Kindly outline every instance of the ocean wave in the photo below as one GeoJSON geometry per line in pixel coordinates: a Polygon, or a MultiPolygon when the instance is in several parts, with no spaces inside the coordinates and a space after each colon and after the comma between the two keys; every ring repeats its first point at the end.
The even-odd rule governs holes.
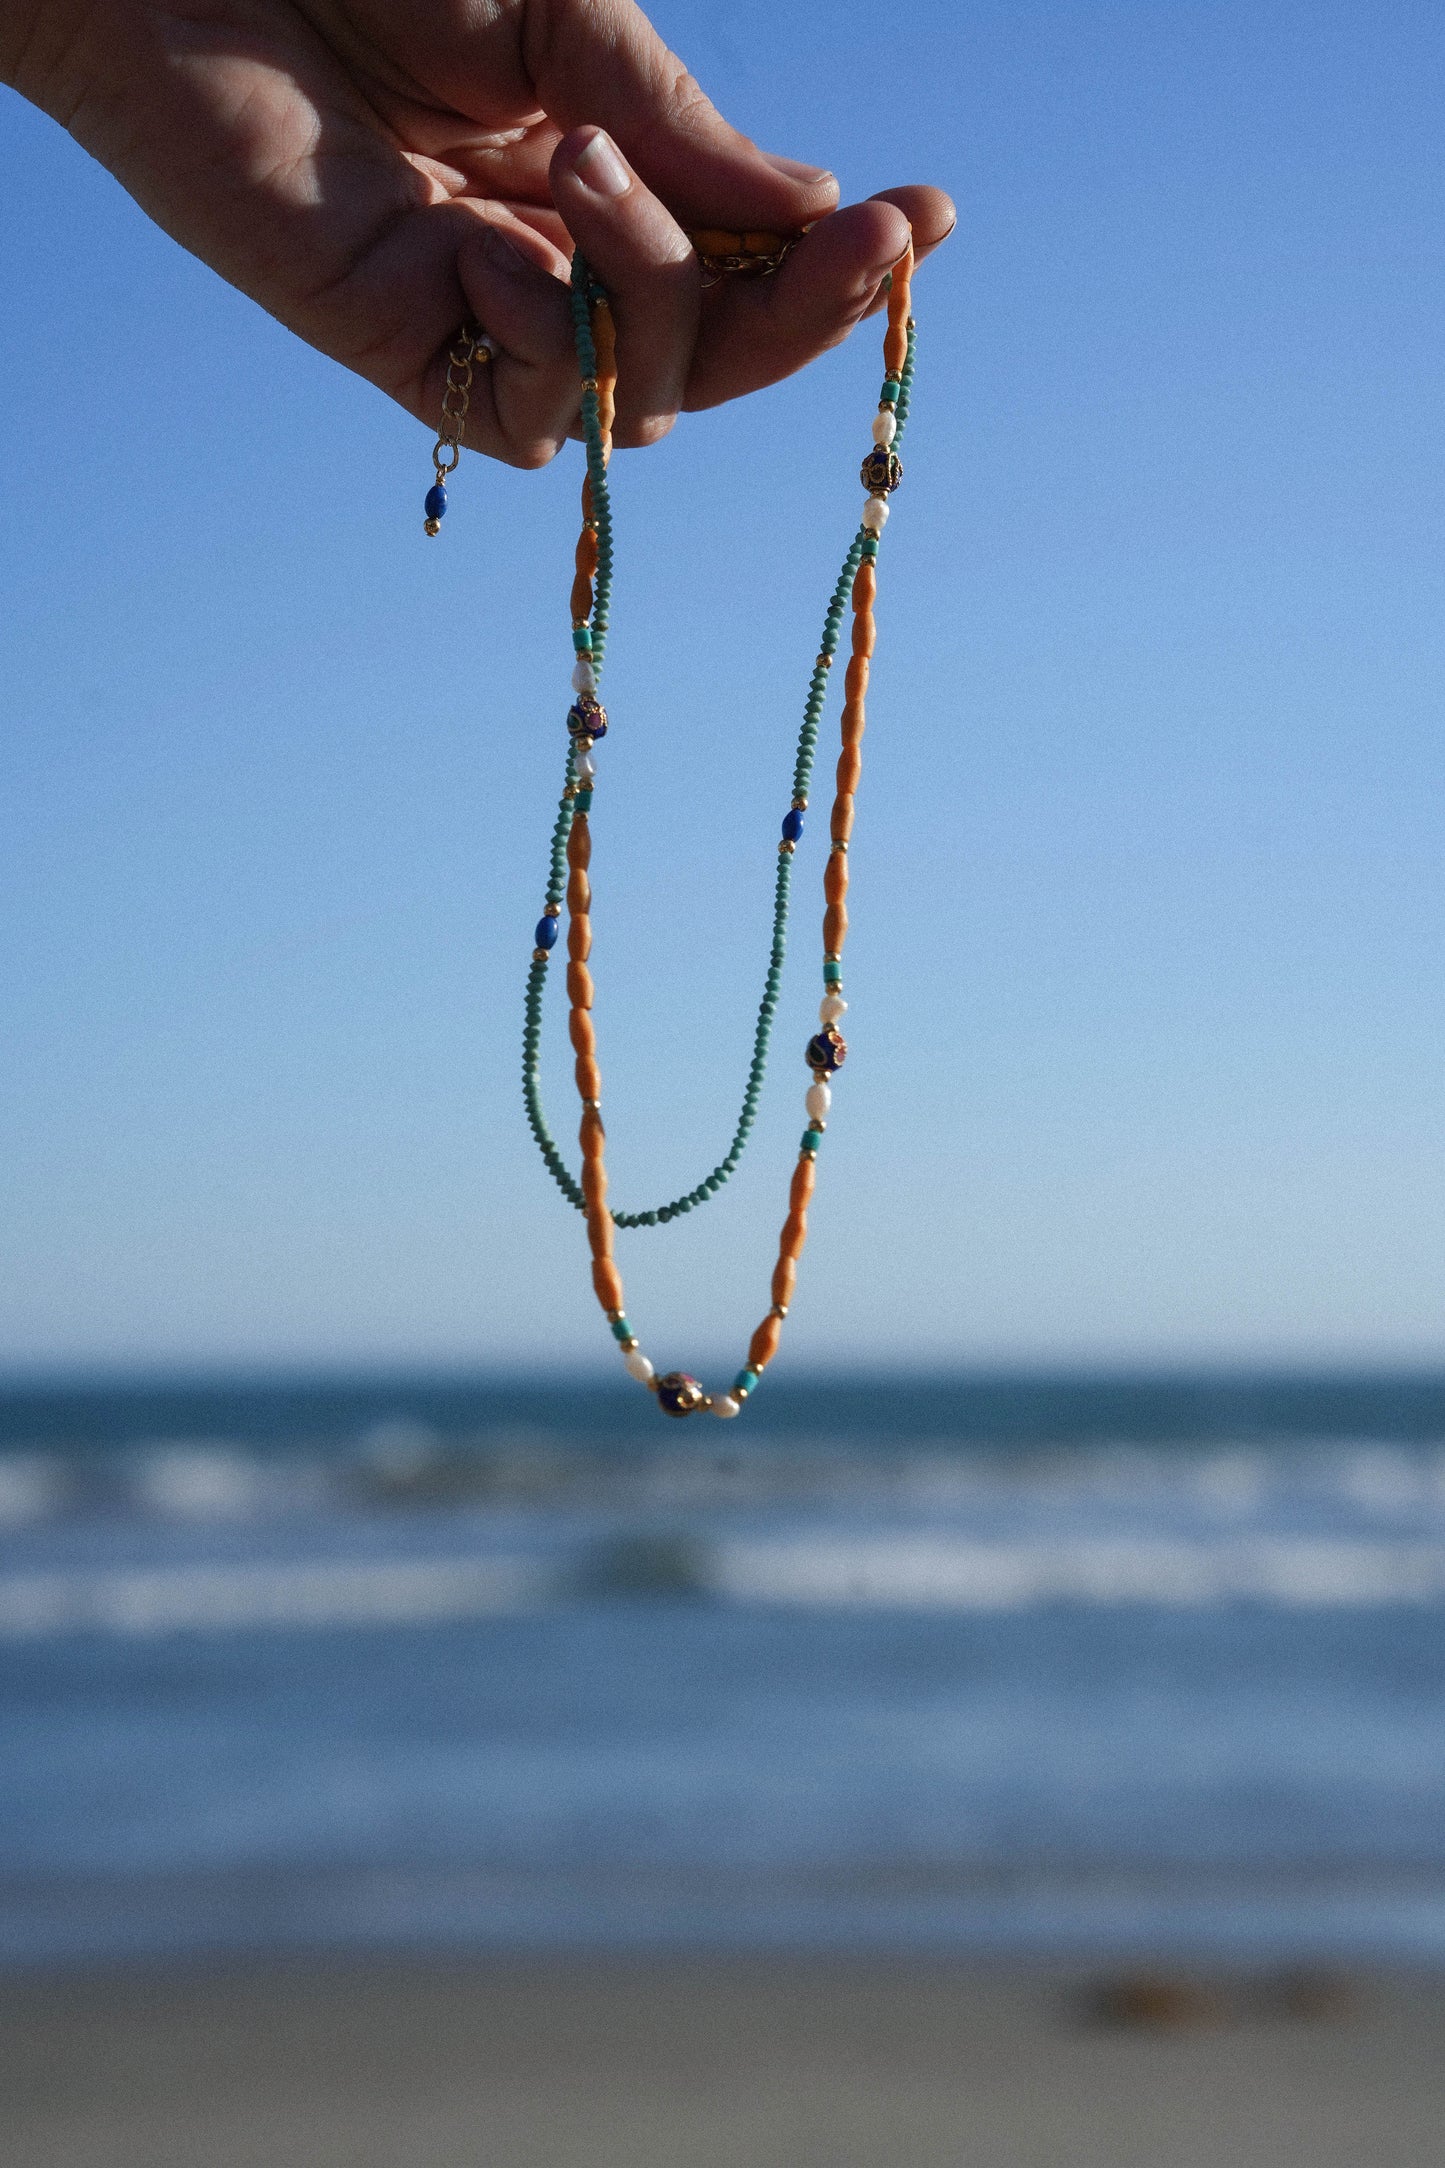
{"type": "Polygon", "coordinates": [[[83,1633],[131,1636],[282,1629],[297,1631],[452,1623],[588,1602],[665,1599],[737,1606],[867,1611],[997,1613],[1053,1606],[1201,1608],[1248,1604],[1297,1610],[1438,1604],[1445,1600],[1445,1543],[1393,1543],[1259,1536],[1216,1542],[1106,1537],[988,1541],[954,1533],[812,1534],[781,1538],[707,1540],[697,1534],[654,1532],[595,1539],[566,1555],[212,1560],[0,1573],[0,1641],[83,1633]]]}

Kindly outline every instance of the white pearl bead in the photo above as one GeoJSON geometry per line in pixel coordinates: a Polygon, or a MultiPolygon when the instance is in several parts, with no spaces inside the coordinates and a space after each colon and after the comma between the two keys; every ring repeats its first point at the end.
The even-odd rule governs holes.
{"type": "Polygon", "coordinates": [[[829,1086],[820,1082],[813,1085],[805,1094],[805,1109],[810,1116],[819,1119],[825,1118],[830,1108],[832,1095],[829,1086]]]}
{"type": "Polygon", "coordinates": [[[867,532],[874,535],[880,534],[889,517],[889,508],[886,500],[878,497],[870,497],[865,505],[862,516],[862,525],[867,532]]]}
{"type": "Polygon", "coordinates": [[[643,1384],[650,1382],[654,1375],[654,1367],[650,1360],[639,1350],[631,1350],[626,1352],[624,1357],[625,1367],[631,1377],[643,1384]]]}
{"type": "Polygon", "coordinates": [[[838,1022],[846,1012],[848,1005],[845,999],[836,993],[830,993],[823,998],[819,1010],[820,1021],[825,1025],[838,1022]]]}
{"type": "Polygon", "coordinates": [[[595,693],[597,680],[593,666],[584,656],[575,663],[571,676],[571,684],[577,692],[595,693]]]}
{"type": "Polygon", "coordinates": [[[597,771],[595,761],[590,753],[585,753],[577,756],[574,765],[574,772],[577,778],[590,781],[595,778],[597,771]]]}
{"type": "Polygon", "coordinates": [[[730,1419],[740,1414],[742,1402],[730,1394],[712,1395],[711,1406],[713,1414],[723,1419],[730,1419]]]}
{"type": "Polygon", "coordinates": [[[896,434],[896,419],[891,411],[881,411],[875,418],[872,425],[872,435],[874,445],[885,448],[891,445],[896,434]]]}

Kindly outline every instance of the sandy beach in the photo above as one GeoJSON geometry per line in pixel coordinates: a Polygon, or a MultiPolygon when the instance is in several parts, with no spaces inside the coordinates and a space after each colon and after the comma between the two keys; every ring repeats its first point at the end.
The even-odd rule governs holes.
{"type": "Polygon", "coordinates": [[[1445,1983],[1396,1978],[1304,1991],[1224,1979],[1100,1998],[1097,1977],[758,1960],[721,1964],[356,1965],[8,1983],[0,1991],[0,2146],[18,2168],[680,2168],[1214,2168],[1434,2168],[1445,2118],[1445,1983]]]}

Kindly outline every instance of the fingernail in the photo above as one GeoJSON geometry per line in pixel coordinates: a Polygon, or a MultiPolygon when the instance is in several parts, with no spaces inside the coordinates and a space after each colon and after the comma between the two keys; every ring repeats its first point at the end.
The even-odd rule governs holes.
{"type": "Polygon", "coordinates": [[[629,171],[607,134],[599,128],[572,160],[572,172],[592,191],[609,198],[617,198],[626,193],[632,183],[629,171]]]}
{"type": "Polygon", "coordinates": [[[777,154],[763,153],[766,162],[784,176],[810,185],[820,185],[825,182],[831,182],[836,186],[835,177],[829,169],[820,168],[777,154]]]}
{"type": "Polygon", "coordinates": [[[480,239],[485,256],[495,270],[510,278],[522,278],[536,268],[505,234],[495,225],[488,223],[483,226],[480,239]]]}

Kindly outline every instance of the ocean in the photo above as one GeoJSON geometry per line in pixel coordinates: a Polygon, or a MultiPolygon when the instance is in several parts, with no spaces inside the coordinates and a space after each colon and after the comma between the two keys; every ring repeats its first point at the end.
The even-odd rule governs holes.
{"type": "Polygon", "coordinates": [[[978,1377],[767,1381],[740,1423],[666,1423],[643,1395],[572,1380],[405,1377],[165,1380],[0,1386],[0,1964],[22,1968],[297,1951],[847,1951],[989,1956],[1445,1963],[1445,1376],[978,1377]]]}

